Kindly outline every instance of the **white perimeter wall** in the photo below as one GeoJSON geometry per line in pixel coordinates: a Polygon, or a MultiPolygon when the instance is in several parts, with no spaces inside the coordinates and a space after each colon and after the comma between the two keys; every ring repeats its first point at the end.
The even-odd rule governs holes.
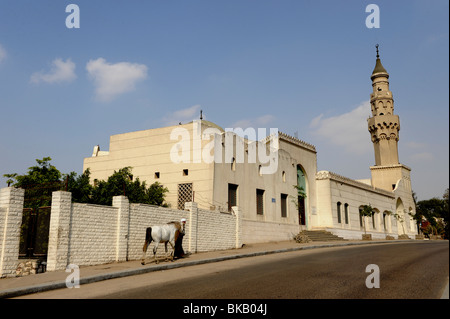
{"type": "MultiPolygon", "coordinates": [[[[183,245],[184,251],[196,252],[228,249],[241,247],[241,220],[239,208],[233,206],[233,213],[223,213],[198,209],[196,203],[186,203],[186,210],[178,210],[143,204],[130,204],[125,196],[116,196],[113,200],[113,206],[105,206],[75,203],[71,203],[71,192],[53,192],[52,207],[50,224],[49,245],[47,263],[47,270],[65,269],[68,264],[75,264],[79,266],[100,264],[118,261],[137,260],[141,258],[147,227],[164,224],[173,221],[179,221],[183,218],[187,219],[183,245]]],[[[153,241],[147,252],[147,257],[153,258],[152,250],[154,245],[153,241]]],[[[165,253],[164,244],[160,244],[158,250],[159,256],[165,253]]],[[[169,253],[172,248],[168,245],[169,253]]]]}

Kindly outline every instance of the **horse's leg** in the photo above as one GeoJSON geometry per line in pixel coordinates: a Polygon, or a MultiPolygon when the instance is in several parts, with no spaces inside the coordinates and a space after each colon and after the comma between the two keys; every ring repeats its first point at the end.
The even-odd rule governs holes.
{"type": "Polygon", "coordinates": [[[170,260],[172,261],[174,260],[175,244],[171,242],[173,241],[168,241],[169,245],[170,244],[172,248],[171,256],[170,260]]]}
{"type": "Polygon", "coordinates": [[[152,229],[153,228],[149,227],[146,230],[146,237],[145,242],[143,248],[143,252],[141,264],[144,265],[145,265],[145,258],[147,249],[149,244],[151,243],[152,239],[151,235],[152,229]]]}
{"type": "Polygon", "coordinates": [[[146,252],[149,244],[150,243],[146,240],[143,247],[143,253],[141,263],[143,265],[145,265],[145,260],[146,252]]]}
{"type": "Polygon", "coordinates": [[[155,241],[155,245],[153,249],[154,259],[156,264],[160,263],[159,262],[156,257],[156,254],[159,243],[159,241],[155,241]]]}
{"type": "Polygon", "coordinates": [[[165,246],[166,260],[169,259],[168,256],[168,250],[167,245],[168,241],[167,240],[164,244],[165,246]]]}

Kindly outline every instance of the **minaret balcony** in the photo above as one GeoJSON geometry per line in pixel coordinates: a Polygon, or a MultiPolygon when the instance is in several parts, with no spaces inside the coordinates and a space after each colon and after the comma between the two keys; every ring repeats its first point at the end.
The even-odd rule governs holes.
{"type": "Polygon", "coordinates": [[[368,119],[368,128],[370,132],[385,131],[399,131],[400,129],[400,125],[399,116],[397,115],[384,115],[382,116],[375,116],[368,119]]]}

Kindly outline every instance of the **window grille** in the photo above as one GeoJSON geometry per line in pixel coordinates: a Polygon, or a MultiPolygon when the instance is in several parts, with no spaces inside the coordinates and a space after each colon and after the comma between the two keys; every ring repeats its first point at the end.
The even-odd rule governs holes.
{"type": "Polygon", "coordinates": [[[178,209],[180,210],[184,210],[185,208],[185,203],[187,202],[191,202],[192,200],[192,196],[193,184],[191,183],[185,183],[183,184],[178,184],[178,209]]]}

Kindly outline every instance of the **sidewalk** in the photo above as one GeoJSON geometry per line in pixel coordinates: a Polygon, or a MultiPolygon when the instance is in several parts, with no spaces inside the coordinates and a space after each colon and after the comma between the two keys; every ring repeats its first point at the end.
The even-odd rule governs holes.
{"type": "MultiPolygon", "coordinates": [[[[250,257],[276,253],[302,250],[355,245],[384,244],[404,242],[414,242],[414,240],[380,240],[378,241],[345,241],[313,242],[301,244],[291,241],[264,243],[245,245],[243,248],[199,253],[189,255],[188,257],[173,261],[175,262],[166,261],[155,264],[152,260],[151,254],[147,254],[146,265],[141,265],[140,261],[133,261],[113,263],[93,266],[82,266],[79,268],[80,278],[80,285],[116,278],[136,275],[156,271],[216,262],[233,259],[250,257]]],[[[0,298],[7,298],[56,289],[66,288],[66,278],[71,273],[61,270],[20,277],[0,279],[0,298]]]]}

